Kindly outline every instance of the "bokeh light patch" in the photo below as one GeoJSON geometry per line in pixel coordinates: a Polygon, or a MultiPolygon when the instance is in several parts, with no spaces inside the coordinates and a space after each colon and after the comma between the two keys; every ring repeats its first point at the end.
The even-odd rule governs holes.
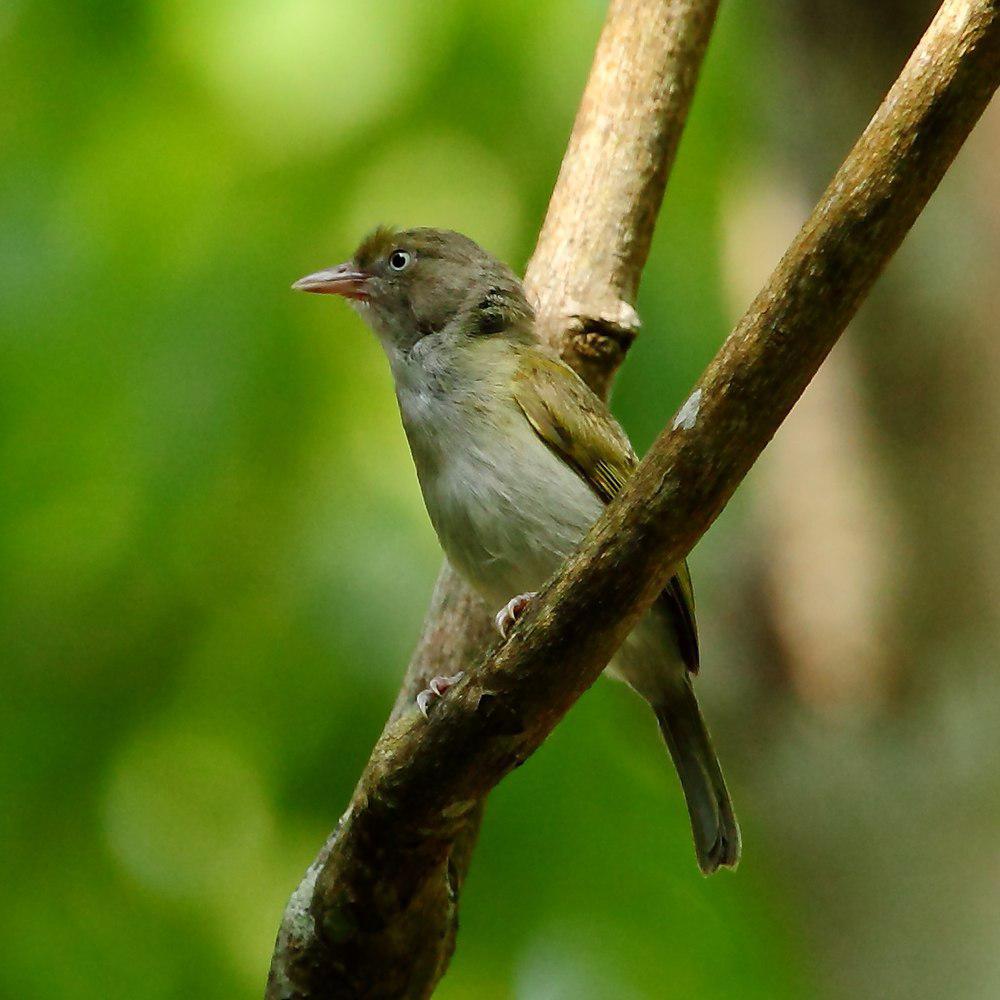
{"type": "Polygon", "coordinates": [[[174,731],[144,734],[124,748],[112,772],[105,803],[105,828],[109,847],[124,867],[146,887],[171,898],[208,897],[253,870],[266,848],[273,821],[258,772],[231,745],[211,737],[174,731]]]}

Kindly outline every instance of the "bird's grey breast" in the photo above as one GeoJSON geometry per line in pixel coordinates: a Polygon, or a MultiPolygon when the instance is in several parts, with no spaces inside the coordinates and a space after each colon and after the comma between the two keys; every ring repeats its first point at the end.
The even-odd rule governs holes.
{"type": "Polygon", "coordinates": [[[502,355],[474,358],[440,351],[394,366],[399,405],[428,513],[449,560],[492,604],[501,604],[515,594],[538,589],[571,551],[602,509],[601,503],[575,471],[552,452],[537,436],[509,392],[513,370],[502,355]]]}

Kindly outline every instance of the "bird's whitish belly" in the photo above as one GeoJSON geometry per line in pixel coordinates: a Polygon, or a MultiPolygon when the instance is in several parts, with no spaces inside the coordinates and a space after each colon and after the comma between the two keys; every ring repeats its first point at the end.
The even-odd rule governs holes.
{"type": "Polygon", "coordinates": [[[537,590],[551,577],[602,511],[603,505],[577,473],[554,455],[537,436],[520,413],[504,414],[500,421],[494,412],[488,420],[466,419],[462,432],[449,448],[446,432],[432,456],[414,455],[428,512],[448,559],[491,604],[500,606],[516,594],[537,590]]]}
{"type": "MultiPolygon", "coordinates": [[[[604,506],[574,469],[553,454],[514,406],[456,407],[453,401],[421,394],[417,397],[400,396],[401,408],[428,513],[449,561],[480,593],[495,611],[515,595],[539,590],[558,569],[602,511],[604,506]]],[[[628,682],[652,703],[658,701],[663,685],[684,678],[685,669],[674,634],[658,612],[652,610],[635,628],[609,666],[608,673],[628,682]]]]}
{"type": "Polygon", "coordinates": [[[493,604],[501,604],[516,594],[537,590],[552,576],[602,511],[600,502],[572,470],[560,463],[539,441],[538,446],[520,454],[506,448],[499,456],[476,448],[471,454],[454,457],[432,491],[435,511],[431,515],[445,551],[456,566],[493,604]]]}
{"type": "MultiPolygon", "coordinates": [[[[604,508],[574,471],[541,445],[541,451],[522,449],[517,459],[512,448],[502,456],[476,448],[454,453],[429,488],[424,488],[426,504],[442,545],[451,563],[485,598],[492,612],[500,609],[512,596],[539,590],[557,570],[604,508]]],[[[630,684],[652,704],[659,700],[664,684],[677,681],[686,674],[674,634],[660,615],[653,611],[641,620],[607,668],[609,674],[630,684]]]]}

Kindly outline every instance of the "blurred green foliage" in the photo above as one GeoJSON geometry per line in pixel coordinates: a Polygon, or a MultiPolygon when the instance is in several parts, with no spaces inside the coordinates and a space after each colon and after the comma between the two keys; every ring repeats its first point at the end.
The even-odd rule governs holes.
{"type": "MultiPolygon", "coordinates": [[[[521,268],[545,209],[604,12],[595,0],[354,4],[335,0],[105,0],[81,4],[10,0],[0,11],[0,468],[0,781],[4,801],[0,822],[0,996],[94,1000],[258,996],[283,903],[344,805],[385,716],[421,620],[440,555],[423,511],[379,348],[346,308],[288,292],[296,276],[343,258],[374,222],[458,227],[521,268]]],[[[753,808],[742,809],[751,849],[738,876],[703,881],[696,870],[680,796],[650,719],[626,691],[601,682],[538,755],[495,794],[465,896],[459,954],[438,995],[445,998],[799,997],[809,992],[807,966],[781,882],[755,841],[753,808]]],[[[727,162],[750,151],[756,31],[737,6],[722,14],[640,298],[646,329],[619,383],[615,406],[640,448],[648,445],[728,326],[717,262],[720,201],[727,162]]],[[[706,601],[722,574],[706,570],[706,601]]],[[[740,762],[729,761],[738,799],[740,762]]]]}

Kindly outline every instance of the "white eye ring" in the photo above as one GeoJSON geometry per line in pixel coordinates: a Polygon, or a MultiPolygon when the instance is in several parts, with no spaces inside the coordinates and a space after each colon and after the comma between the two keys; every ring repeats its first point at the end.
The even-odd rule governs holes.
{"type": "Polygon", "coordinates": [[[411,263],[411,256],[408,252],[401,250],[394,250],[389,257],[389,265],[393,270],[400,271],[406,268],[411,263]]]}

